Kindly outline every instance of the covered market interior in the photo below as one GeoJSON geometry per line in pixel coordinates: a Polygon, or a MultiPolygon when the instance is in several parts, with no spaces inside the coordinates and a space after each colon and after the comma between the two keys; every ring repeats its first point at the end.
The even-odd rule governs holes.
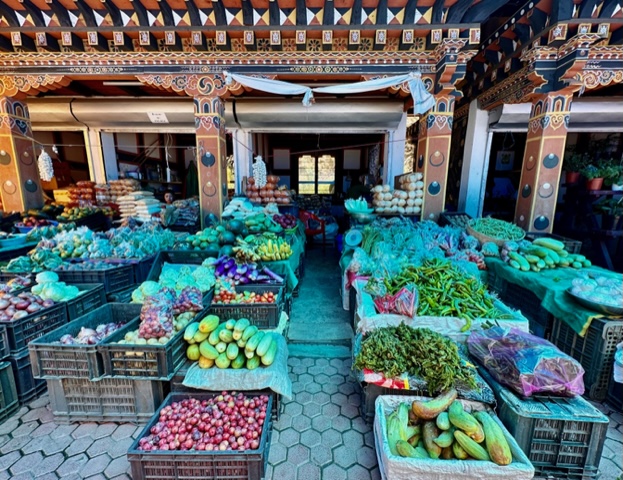
{"type": "Polygon", "coordinates": [[[622,479],[623,415],[623,2],[608,0],[2,0],[0,10],[0,477],[176,479],[458,479],[622,479]]]}

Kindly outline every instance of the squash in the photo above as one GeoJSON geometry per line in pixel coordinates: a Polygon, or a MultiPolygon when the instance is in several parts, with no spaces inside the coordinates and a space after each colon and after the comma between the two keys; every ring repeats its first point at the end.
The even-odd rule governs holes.
{"type": "Polygon", "coordinates": [[[199,346],[199,351],[201,355],[209,359],[214,360],[219,356],[219,353],[217,349],[208,342],[204,341],[199,346]]]}
{"type": "Polygon", "coordinates": [[[246,358],[243,353],[244,352],[240,351],[236,358],[231,362],[231,368],[236,369],[238,369],[243,368],[246,362],[246,358]]]}
{"type": "Polygon", "coordinates": [[[268,366],[270,366],[274,361],[277,351],[277,342],[274,340],[272,340],[268,350],[266,354],[261,357],[261,361],[263,365],[268,366]]]}
{"type": "Polygon", "coordinates": [[[267,332],[259,343],[256,349],[256,352],[258,356],[263,357],[268,351],[273,341],[273,337],[272,334],[268,333],[267,332]]]}
{"type": "Polygon", "coordinates": [[[237,345],[235,343],[230,343],[227,347],[226,352],[227,358],[230,360],[235,360],[239,353],[239,349],[237,345]]]}
{"type": "Polygon", "coordinates": [[[225,369],[230,367],[231,362],[230,360],[225,353],[221,353],[216,360],[215,363],[218,368],[225,369]]]}
{"type": "Polygon", "coordinates": [[[265,332],[264,332],[260,330],[248,340],[246,346],[245,345],[245,350],[251,352],[255,352],[260,342],[263,338],[265,336],[265,332]]]}

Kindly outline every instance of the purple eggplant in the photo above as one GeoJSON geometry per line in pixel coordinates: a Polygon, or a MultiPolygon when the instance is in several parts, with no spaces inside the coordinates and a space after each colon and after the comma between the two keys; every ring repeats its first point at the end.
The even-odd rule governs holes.
{"type": "Polygon", "coordinates": [[[266,275],[276,283],[283,283],[284,281],[283,277],[280,276],[268,268],[264,266],[263,273],[266,275]]]}

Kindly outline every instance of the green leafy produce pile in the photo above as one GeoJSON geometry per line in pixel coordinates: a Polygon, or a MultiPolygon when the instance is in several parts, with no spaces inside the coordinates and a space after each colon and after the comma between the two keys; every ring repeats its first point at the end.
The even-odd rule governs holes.
{"type": "Polygon", "coordinates": [[[517,241],[523,239],[525,235],[524,230],[516,225],[505,221],[489,217],[470,220],[469,225],[474,231],[479,233],[498,240],[508,240],[517,241]]]}
{"type": "Polygon", "coordinates": [[[423,328],[415,329],[403,323],[396,327],[384,327],[374,330],[363,339],[361,350],[355,360],[354,368],[361,370],[366,369],[382,374],[389,378],[395,378],[405,373],[419,377],[426,381],[429,394],[434,394],[455,386],[456,382],[460,381],[476,389],[474,370],[462,362],[457,345],[449,339],[429,329],[423,328]]]}

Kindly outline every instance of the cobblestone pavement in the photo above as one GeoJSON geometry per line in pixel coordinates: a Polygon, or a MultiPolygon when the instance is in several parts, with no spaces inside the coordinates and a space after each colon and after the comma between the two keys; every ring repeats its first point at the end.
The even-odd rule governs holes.
{"type": "MultiPolygon", "coordinates": [[[[274,425],[266,480],[376,480],[380,478],[377,465],[372,428],[362,420],[359,412],[360,396],[350,376],[350,359],[334,359],[290,358],[289,363],[294,395],[292,400],[285,400],[281,417],[274,425]]],[[[130,445],[143,428],[131,424],[91,423],[68,425],[55,425],[46,395],[29,404],[0,426],[0,480],[51,479],[129,479],[129,465],[125,456],[130,445]]],[[[611,418],[600,466],[600,480],[614,480],[623,474],[623,416],[606,405],[593,403],[611,418]]]]}

